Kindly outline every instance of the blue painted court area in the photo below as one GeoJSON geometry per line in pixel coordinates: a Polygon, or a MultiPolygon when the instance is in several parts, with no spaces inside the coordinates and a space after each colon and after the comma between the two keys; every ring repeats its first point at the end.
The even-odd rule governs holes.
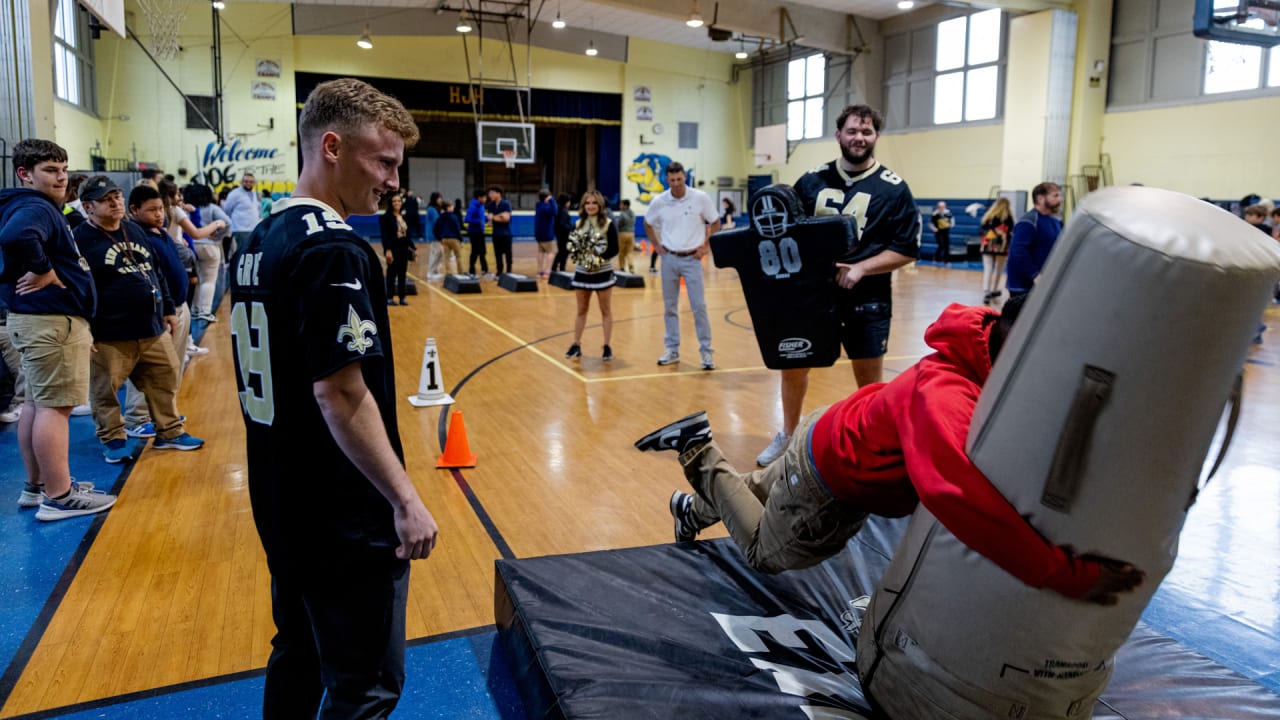
{"type": "MultiPolygon", "coordinates": [[[[0,457],[7,459],[0,467],[0,484],[5,494],[0,496],[0,584],[4,589],[3,611],[0,615],[0,661],[6,669],[2,680],[12,682],[9,671],[16,657],[65,573],[68,584],[87,545],[86,540],[103,516],[89,516],[45,523],[35,519],[35,508],[19,508],[16,501],[26,479],[17,444],[17,423],[0,426],[0,457]]],[[[104,463],[92,420],[88,416],[70,418],[70,465],[72,474],[77,480],[91,482],[108,493],[123,475],[122,466],[104,463]]]]}
{"type": "MultiPolygon", "coordinates": [[[[415,644],[408,649],[406,660],[407,686],[395,713],[397,717],[449,720],[513,720],[526,717],[506,667],[506,660],[494,630],[488,629],[434,641],[415,644]]],[[[227,678],[220,678],[114,698],[77,707],[18,716],[24,720],[55,717],[73,720],[97,720],[103,718],[126,718],[145,720],[181,718],[188,720],[240,719],[260,716],[264,678],[260,671],[227,678]]]]}

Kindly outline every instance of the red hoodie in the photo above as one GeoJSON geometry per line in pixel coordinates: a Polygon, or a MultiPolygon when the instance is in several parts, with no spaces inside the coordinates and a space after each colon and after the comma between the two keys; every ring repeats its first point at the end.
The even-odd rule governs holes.
{"type": "Polygon", "coordinates": [[[845,400],[832,405],[814,425],[811,437],[811,456],[824,483],[833,495],[854,509],[892,518],[910,514],[919,501],[959,540],[1029,586],[1054,590],[1068,597],[1081,598],[1095,585],[1100,566],[1075,557],[1040,536],[972,463],[963,448],[981,389],[990,374],[989,334],[998,314],[994,309],[951,304],[925,332],[926,343],[935,350],[889,383],[867,385],[845,400]]]}

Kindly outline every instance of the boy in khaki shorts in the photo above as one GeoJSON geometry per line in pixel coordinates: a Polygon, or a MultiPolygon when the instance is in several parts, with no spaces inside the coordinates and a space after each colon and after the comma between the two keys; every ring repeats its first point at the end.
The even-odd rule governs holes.
{"type": "Polygon", "coordinates": [[[94,491],[91,485],[72,481],[68,462],[69,418],[73,407],[88,402],[91,337],[88,320],[96,311],[96,292],[88,268],[75,243],[61,209],[67,186],[67,155],[65,149],[47,140],[26,139],[14,146],[14,164],[20,187],[0,191],[0,243],[5,266],[0,278],[0,296],[9,307],[8,330],[13,346],[18,350],[27,387],[26,404],[19,421],[19,444],[28,479],[18,501],[21,507],[39,507],[35,516],[41,520],[56,520],[104,511],[115,503],[115,496],[94,491]]]}

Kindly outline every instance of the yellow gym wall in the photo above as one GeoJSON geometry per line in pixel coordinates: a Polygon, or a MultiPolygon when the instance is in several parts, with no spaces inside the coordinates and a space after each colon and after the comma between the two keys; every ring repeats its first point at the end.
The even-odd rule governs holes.
{"type": "MultiPolygon", "coordinates": [[[[278,191],[291,191],[297,173],[291,6],[272,3],[228,3],[222,35],[225,136],[227,147],[239,141],[239,149],[258,149],[257,158],[230,162],[220,149],[212,131],[186,129],[186,107],[182,98],[135,42],[105,33],[95,47],[103,149],[107,157],[135,159],[156,162],[169,173],[187,169],[187,179],[203,169],[215,180],[238,177],[245,169],[256,172],[260,185],[278,191]],[[263,58],[281,63],[281,77],[257,77],[257,61],[263,58]],[[253,99],[255,81],[274,84],[275,100],[253,99]]],[[[180,31],[178,57],[159,61],[163,70],[190,95],[211,95],[213,91],[212,66],[212,16],[207,5],[191,3],[180,31]]],[[[135,0],[126,1],[126,20],[150,50],[151,31],[135,0]]]]}
{"type": "MultiPolygon", "coordinates": [[[[999,123],[986,124],[918,132],[882,134],[877,144],[876,157],[886,166],[905,179],[916,197],[986,197],[990,188],[1000,182],[1003,133],[1003,125],[999,123]]],[[[787,164],[752,169],[752,173],[774,172],[777,182],[792,184],[805,172],[838,157],[839,153],[833,130],[827,138],[799,143],[787,164]]]]}
{"type": "Polygon", "coordinates": [[[1162,109],[1109,113],[1104,117],[1102,151],[1110,154],[1116,184],[1124,185],[1136,182],[1178,191],[1197,197],[1207,196],[1217,199],[1236,199],[1252,192],[1273,198],[1280,194],[1280,176],[1275,169],[1279,155],[1274,151],[1275,118],[1280,117],[1280,96],[1257,99],[1189,105],[1162,109]]]}

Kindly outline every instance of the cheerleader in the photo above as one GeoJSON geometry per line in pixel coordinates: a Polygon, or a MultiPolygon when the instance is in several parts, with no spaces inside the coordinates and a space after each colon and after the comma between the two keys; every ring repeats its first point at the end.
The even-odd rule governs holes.
{"type": "Polygon", "coordinates": [[[573,343],[564,357],[571,359],[582,357],[580,344],[593,291],[598,295],[604,339],[602,360],[609,361],[614,357],[610,345],[612,327],[611,290],[616,281],[610,260],[619,252],[617,229],[606,214],[603,196],[596,190],[585,192],[580,202],[582,213],[574,229],[569,233],[568,246],[569,255],[576,267],[572,285],[576,292],[577,304],[573,343]]]}

